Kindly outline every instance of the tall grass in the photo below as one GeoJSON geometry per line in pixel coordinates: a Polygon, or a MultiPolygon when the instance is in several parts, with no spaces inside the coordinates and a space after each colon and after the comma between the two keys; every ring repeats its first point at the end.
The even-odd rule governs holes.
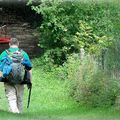
{"type": "MultiPolygon", "coordinates": [[[[99,67],[99,63],[93,57],[89,56],[83,57],[85,58],[81,60],[79,56],[75,55],[69,57],[67,62],[68,63],[64,64],[64,71],[66,71],[67,77],[65,81],[69,82],[67,83],[68,87],[69,95],[77,101],[79,105],[80,104],[95,107],[107,107],[114,106],[119,92],[120,87],[120,83],[119,79],[112,76],[113,75],[108,74],[108,72],[104,70],[99,67]]],[[[61,71],[63,72],[62,68],[61,71]]]]}
{"type": "Polygon", "coordinates": [[[8,111],[8,106],[4,91],[4,87],[2,83],[0,85],[1,90],[0,91],[0,98],[1,96],[0,103],[0,120],[42,120],[62,120],[60,119],[71,120],[75,119],[78,120],[80,119],[85,120],[101,120],[99,119],[108,120],[115,120],[113,119],[119,120],[120,114],[119,116],[119,111],[116,110],[111,108],[106,109],[102,108],[97,108],[95,109],[88,107],[81,106],[72,99],[69,95],[68,87],[66,85],[66,81],[58,79],[55,77],[53,72],[47,72],[42,69],[42,66],[38,66],[40,67],[34,67],[33,70],[33,86],[31,98],[30,108],[29,109],[25,108],[27,107],[27,103],[28,91],[26,87],[25,86],[24,103],[24,110],[22,114],[13,114],[9,112],[8,111]]]}

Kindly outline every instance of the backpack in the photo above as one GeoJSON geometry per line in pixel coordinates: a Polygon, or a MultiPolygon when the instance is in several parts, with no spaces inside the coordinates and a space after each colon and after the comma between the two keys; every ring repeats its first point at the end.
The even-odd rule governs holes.
{"type": "Polygon", "coordinates": [[[24,67],[22,63],[24,55],[23,54],[23,50],[20,49],[14,52],[10,52],[9,48],[8,50],[6,50],[7,53],[9,58],[10,58],[12,62],[11,63],[11,67],[12,69],[10,73],[7,77],[7,79],[10,83],[15,84],[19,84],[23,82],[24,81],[24,77],[25,71],[24,67]]]}

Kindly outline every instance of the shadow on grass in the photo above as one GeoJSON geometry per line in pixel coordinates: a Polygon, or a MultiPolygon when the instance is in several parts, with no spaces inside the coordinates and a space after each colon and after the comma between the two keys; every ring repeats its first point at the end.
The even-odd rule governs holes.
{"type": "Polygon", "coordinates": [[[105,116],[111,116],[111,115],[113,116],[120,117],[120,113],[119,115],[120,110],[115,109],[111,107],[112,108],[94,108],[83,106],[79,106],[75,107],[71,107],[64,109],[44,109],[34,110],[36,111],[32,110],[29,110],[24,112],[23,114],[24,116],[28,116],[28,115],[32,117],[33,116],[39,117],[42,116],[52,117],[59,116],[59,117],[62,116],[79,116],[90,115],[105,116]]]}
{"type": "Polygon", "coordinates": [[[16,114],[8,112],[9,111],[0,110],[0,120],[62,120],[60,119],[64,120],[68,120],[68,118],[75,118],[75,120],[79,120],[81,118],[82,118],[81,120],[101,120],[99,119],[108,120],[119,120],[120,116],[119,112],[120,112],[119,110],[116,110],[112,108],[94,108],[84,107],[80,106],[82,107],[72,107],[65,109],[47,109],[35,110],[35,107],[34,110],[32,109],[25,110],[24,112],[20,114],[16,114]],[[92,119],[87,119],[90,118],[92,119]]]}

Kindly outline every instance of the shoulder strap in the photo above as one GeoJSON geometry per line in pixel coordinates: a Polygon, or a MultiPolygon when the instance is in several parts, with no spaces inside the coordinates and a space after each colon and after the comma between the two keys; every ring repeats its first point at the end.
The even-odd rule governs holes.
{"type": "Polygon", "coordinates": [[[8,49],[5,50],[8,55],[12,54],[10,53],[12,52],[8,49]]]}
{"type": "Polygon", "coordinates": [[[16,50],[18,51],[12,52],[9,50],[11,49],[6,49],[6,52],[11,59],[12,57],[15,52],[19,52],[23,57],[24,55],[23,54],[23,50],[21,49],[16,50]]]}
{"type": "MultiPolygon", "coordinates": [[[[13,53],[9,50],[11,49],[7,49],[5,50],[8,54],[13,53]]],[[[23,50],[19,48],[17,51],[22,52],[23,52],[23,50]]],[[[16,51],[15,50],[15,52],[16,52],[16,51]]]]}
{"type": "Polygon", "coordinates": [[[23,50],[19,48],[18,53],[19,51],[21,55],[24,56],[23,50]]]}
{"type": "Polygon", "coordinates": [[[20,52],[24,52],[23,51],[20,47],[18,51],[20,52]]]}

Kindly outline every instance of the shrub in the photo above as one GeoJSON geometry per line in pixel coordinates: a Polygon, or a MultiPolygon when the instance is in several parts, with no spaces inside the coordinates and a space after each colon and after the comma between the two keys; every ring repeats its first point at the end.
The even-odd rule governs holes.
{"type": "Polygon", "coordinates": [[[75,63],[72,64],[72,63],[67,64],[69,69],[67,70],[68,72],[68,76],[69,90],[70,94],[75,100],[81,104],[86,105],[92,106],[95,107],[101,106],[103,107],[107,106],[114,105],[119,88],[120,90],[119,84],[120,84],[118,80],[114,79],[111,77],[105,72],[99,69],[98,68],[97,64],[94,59],[90,58],[91,57],[87,57],[82,61],[78,63],[80,63],[79,66],[76,67],[75,63]],[[72,69],[72,71],[70,70],[71,66],[75,66],[72,69]]]}
{"type": "Polygon", "coordinates": [[[89,3],[85,3],[80,1],[76,1],[56,0],[41,0],[41,1],[40,5],[34,6],[32,6],[32,9],[43,16],[43,21],[41,25],[38,29],[40,34],[39,46],[43,48],[45,52],[45,59],[43,60],[46,60],[46,56],[51,60],[53,64],[57,64],[59,65],[63,64],[72,53],[79,53],[80,48],[83,47],[86,51],[90,53],[92,52],[93,53],[97,51],[102,48],[107,46],[109,42],[109,36],[105,34],[110,30],[111,30],[112,24],[111,20],[107,18],[110,13],[107,6],[103,4],[98,4],[94,2],[89,3]]]}

